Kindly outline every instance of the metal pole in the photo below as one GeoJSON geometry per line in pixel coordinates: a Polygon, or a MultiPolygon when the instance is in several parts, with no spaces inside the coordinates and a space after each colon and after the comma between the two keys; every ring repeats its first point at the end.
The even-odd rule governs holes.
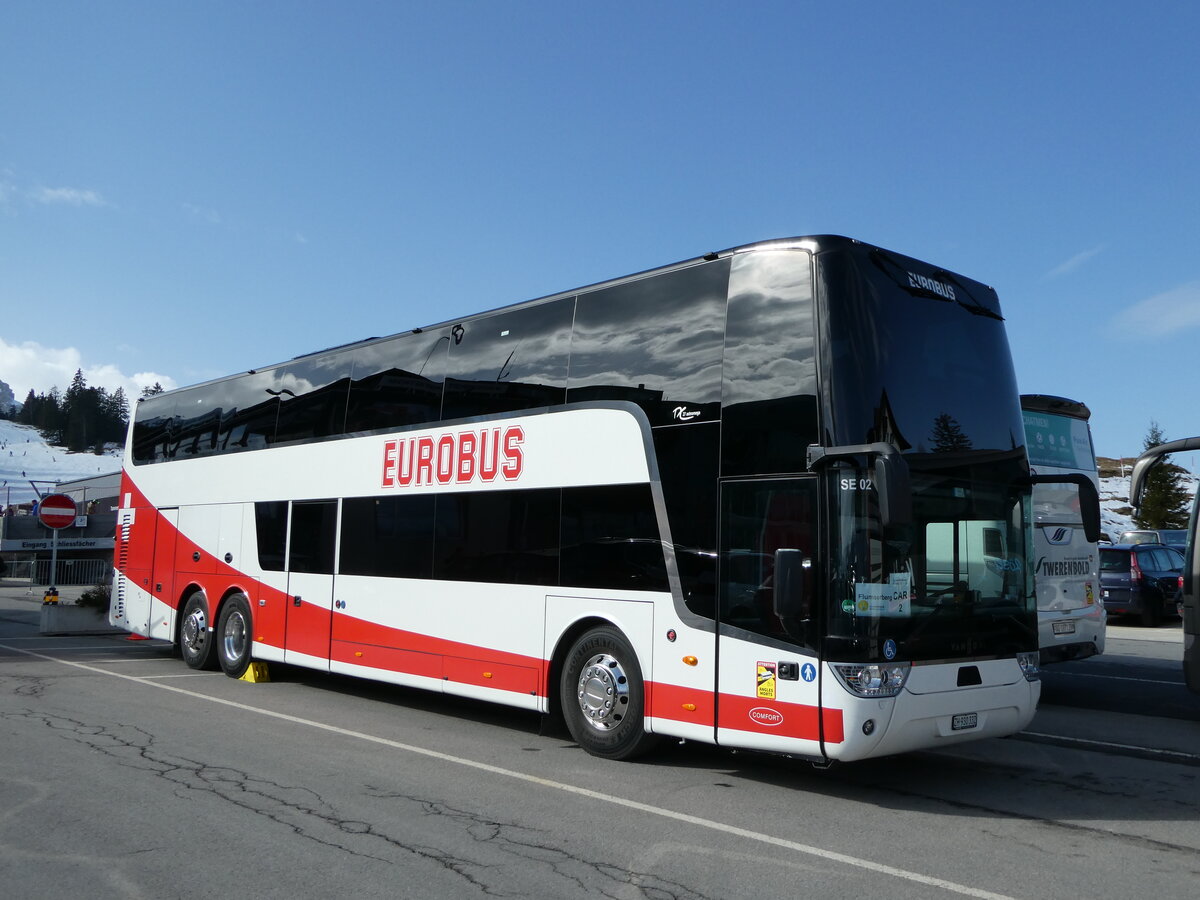
{"type": "Polygon", "coordinates": [[[58,543],[58,536],[60,529],[56,528],[52,530],[51,569],[48,581],[49,581],[48,593],[53,594],[57,594],[56,585],[57,555],[58,543]]]}

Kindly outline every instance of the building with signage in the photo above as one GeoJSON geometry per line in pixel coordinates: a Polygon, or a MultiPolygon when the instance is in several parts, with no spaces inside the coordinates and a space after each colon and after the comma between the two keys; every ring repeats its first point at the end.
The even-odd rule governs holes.
{"type": "Polygon", "coordinates": [[[34,585],[61,584],[107,584],[111,578],[117,506],[119,502],[120,472],[59,483],[53,492],[67,495],[75,501],[77,515],[73,524],[57,530],[58,578],[50,580],[50,559],[55,533],[38,519],[36,503],[6,507],[0,520],[0,579],[27,581],[34,585]]]}

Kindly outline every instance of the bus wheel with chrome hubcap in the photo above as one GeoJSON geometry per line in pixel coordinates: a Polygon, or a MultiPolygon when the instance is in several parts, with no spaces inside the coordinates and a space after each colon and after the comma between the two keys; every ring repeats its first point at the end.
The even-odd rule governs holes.
{"type": "Polygon", "coordinates": [[[251,661],[252,631],[252,623],[249,602],[243,594],[231,596],[225,603],[220,614],[217,630],[217,656],[221,669],[230,677],[239,678],[245,673],[251,661]]]}
{"type": "Polygon", "coordinates": [[[210,669],[215,667],[214,645],[207,600],[202,591],[196,591],[188,596],[184,604],[180,628],[180,650],[187,665],[195,669],[210,669]]]}
{"type": "Polygon", "coordinates": [[[647,752],[658,740],[645,732],[643,722],[645,711],[644,684],[635,652],[623,634],[613,626],[600,626],[584,634],[573,646],[563,668],[560,684],[560,693],[565,721],[572,737],[588,754],[611,759],[629,759],[647,752]]]}

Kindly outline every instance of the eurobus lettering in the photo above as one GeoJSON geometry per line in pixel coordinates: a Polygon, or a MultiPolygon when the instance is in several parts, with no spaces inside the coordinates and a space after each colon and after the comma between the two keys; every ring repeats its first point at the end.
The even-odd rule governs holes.
{"type": "Polygon", "coordinates": [[[503,430],[499,428],[453,432],[436,437],[425,436],[385,441],[382,488],[493,482],[499,476],[507,480],[517,480],[522,472],[524,431],[520,426],[511,426],[503,430]]]}
{"type": "Polygon", "coordinates": [[[819,763],[855,760],[1013,733],[1031,721],[1040,694],[1030,478],[1018,395],[999,299],[987,285],[903,255],[843,237],[817,235],[752,244],[386,337],[353,343],[138,401],[124,459],[111,622],[177,644],[187,666],[240,676],[253,661],[276,662],[499,703],[561,719],[583,751],[615,760],[638,756],[666,737],[787,754],[819,763]]]}

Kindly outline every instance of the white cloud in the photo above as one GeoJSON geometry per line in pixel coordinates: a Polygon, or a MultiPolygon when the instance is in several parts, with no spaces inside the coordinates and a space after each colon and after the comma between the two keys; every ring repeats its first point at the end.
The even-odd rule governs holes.
{"type": "Polygon", "coordinates": [[[121,387],[131,401],[140,396],[143,388],[158,382],[167,390],[178,386],[175,380],[169,376],[154,372],[137,372],[126,376],[117,364],[85,362],[82,352],[75,348],[50,348],[29,340],[20,344],[10,344],[0,337],[0,379],[10,385],[17,401],[23,401],[31,388],[36,393],[48,392],[53,386],[64,392],[70,384],[77,370],[81,370],[89,387],[103,387],[111,393],[121,387]]]}
{"type": "Polygon", "coordinates": [[[185,213],[194,218],[212,225],[218,225],[222,224],[222,218],[217,211],[209,208],[200,207],[190,203],[183,203],[182,207],[185,213]]]}
{"type": "Polygon", "coordinates": [[[1200,280],[1182,285],[1134,304],[1117,315],[1113,321],[1113,329],[1123,336],[1147,339],[1171,335],[1184,330],[1200,327],[1200,280]]]}
{"type": "Polygon", "coordinates": [[[1086,262],[1099,254],[1107,247],[1104,243],[1098,246],[1081,252],[1072,257],[1050,271],[1045,277],[1050,278],[1060,277],[1073,271],[1080,267],[1086,262]]]}
{"type": "Polygon", "coordinates": [[[98,192],[88,189],[39,187],[28,192],[29,198],[34,202],[46,205],[95,206],[104,206],[108,205],[98,192]]]}

